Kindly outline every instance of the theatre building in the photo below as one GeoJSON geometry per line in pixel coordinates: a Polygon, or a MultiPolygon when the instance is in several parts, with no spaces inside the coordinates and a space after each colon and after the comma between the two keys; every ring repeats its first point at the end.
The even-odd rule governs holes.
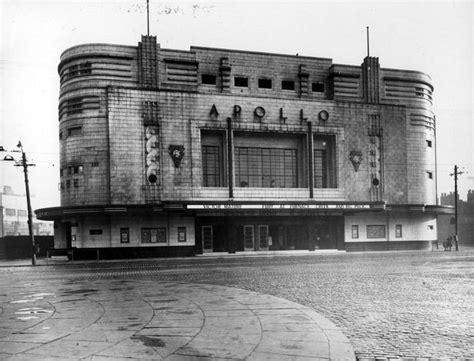
{"type": "Polygon", "coordinates": [[[427,249],[436,238],[437,214],[451,212],[450,208],[437,205],[435,117],[432,110],[433,87],[429,76],[417,71],[381,68],[377,58],[367,56],[360,65],[335,65],[331,59],[201,47],[191,47],[189,51],[162,49],[154,36],[143,36],[137,46],[90,44],[72,47],[62,54],[58,69],[60,80],[59,117],[61,206],[37,210],[38,219],[55,221],[55,249],[74,249],[77,253],[99,250],[101,257],[176,255],[191,255],[210,252],[310,249],[366,250],[427,249]]]}

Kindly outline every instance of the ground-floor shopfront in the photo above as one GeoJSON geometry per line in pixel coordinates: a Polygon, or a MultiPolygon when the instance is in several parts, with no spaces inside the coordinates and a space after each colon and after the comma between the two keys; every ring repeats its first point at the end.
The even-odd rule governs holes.
{"type": "Polygon", "coordinates": [[[95,257],[106,258],[180,256],[189,256],[219,252],[245,252],[330,249],[352,251],[429,249],[432,243],[437,241],[437,214],[451,211],[435,206],[388,206],[384,204],[244,204],[189,204],[154,207],[89,207],[70,209],[60,207],[40,210],[37,217],[55,221],[54,249],[71,250],[77,253],[95,257]]]}
{"type": "Polygon", "coordinates": [[[342,216],[276,216],[201,216],[196,217],[196,253],[253,251],[284,250],[344,249],[344,220],[342,216]]]}

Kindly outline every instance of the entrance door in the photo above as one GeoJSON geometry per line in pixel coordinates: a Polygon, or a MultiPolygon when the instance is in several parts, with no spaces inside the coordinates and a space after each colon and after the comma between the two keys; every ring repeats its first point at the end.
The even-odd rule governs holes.
{"type": "Polygon", "coordinates": [[[254,249],[254,226],[252,225],[244,225],[244,245],[245,251],[253,251],[254,249]]]}
{"type": "Polygon", "coordinates": [[[213,252],[213,227],[211,226],[202,226],[202,242],[203,252],[213,252]]]}
{"type": "Polygon", "coordinates": [[[260,250],[268,250],[268,240],[269,230],[268,225],[259,225],[258,228],[258,245],[257,249],[260,250]]]}
{"type": "Polygon", "coordinates": [[[71,227],[71,222],[67,222],[65,223],[66,247],[67,249],[71,249],[72,248],[72,244],[71,227]]]}

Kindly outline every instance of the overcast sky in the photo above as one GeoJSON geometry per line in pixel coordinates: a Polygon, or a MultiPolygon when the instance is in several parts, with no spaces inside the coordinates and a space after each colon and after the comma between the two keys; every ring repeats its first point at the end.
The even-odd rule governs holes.
{"type": "MultiPolygon", "coordinates": [[[[360,65],[366,55],[366,26],[370,27],[370,54],[378,57],[382,67],[415,70],[427,73],[432,77],[434,86],[434,109],[437,118],[438,156],[438,193],[453,191],[453,177],[448,176],[456,163],[470,173],[459,177],[460,194],[463,199],[468,189],[474,189],[474,164],[472,103],[473,95],[473,7],[471,1],[404,1],[390,2],[330,1],[260,1],[174,1],[170,2],[150,0],[150,33],[157,36],[161,47],[188,50],[191,45],[332,58],[334,63],[360,65]]],[[[37,164],[30,168],[30,188],[34,195],[33,208],[59,206],[59,166],[58,111],[59,78],[57,72],[60,54],[69,47],[85,43],[110,43],[136,46],[142,34],[146,34],[146,0],[46,1],[0,0],[1,24],[0,43],[0,144],[12,150],[20,139],[29,158],[37,164]]],[[[0,162],[0,186],[11,185],[15,191],[24,193],[24,186],[21,169],[15,167],[9,162],[0,162]]]]}

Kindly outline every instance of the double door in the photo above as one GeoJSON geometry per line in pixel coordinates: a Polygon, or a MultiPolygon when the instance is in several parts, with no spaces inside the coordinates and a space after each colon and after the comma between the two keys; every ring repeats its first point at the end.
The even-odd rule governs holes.
{"type": "Polygon", "coordinates": [[[245,251],[268,250],[269,244],[268,245],[269,235],[269,225],[244,225],[243,230],[244,243],[244,247],[245,251]]]}

